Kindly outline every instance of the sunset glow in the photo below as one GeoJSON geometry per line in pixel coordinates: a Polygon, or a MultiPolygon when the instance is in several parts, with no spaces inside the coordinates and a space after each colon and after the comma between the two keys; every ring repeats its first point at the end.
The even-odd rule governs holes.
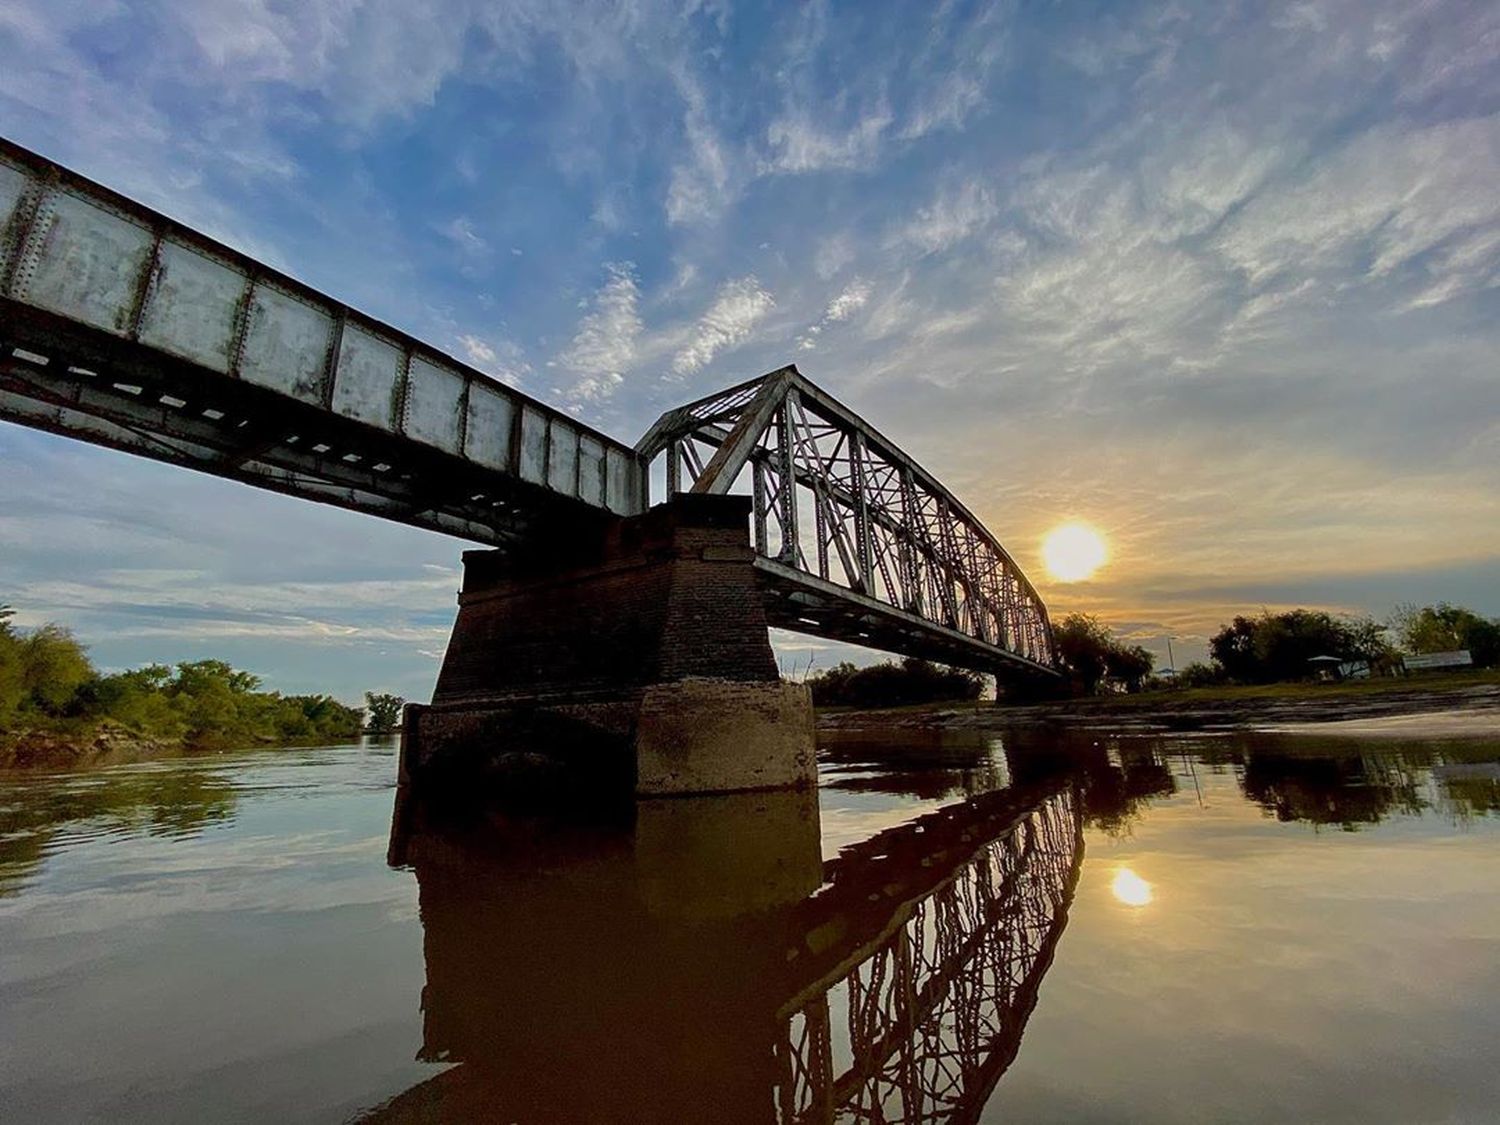
{"type": "Polygon", "coordinates": [[[1122,868],[1117,873],[1111,885],[1111,890],[1115,898],[1123,904],[1134,907],[1139,907],[1151,904],[1153,897],[1152,885],[1128,868],[1122,868]]]}
{"type": "Polygon", "coordinates": [[[1042,544],[1043,559],[1048,572],[1055,579],[1062,582],[1076,582],[1089,578],[1107,561],[1108,553],[1103,537],[1094,529],[1079,522],[1061,526],[1048,533],[1042,544]]]}

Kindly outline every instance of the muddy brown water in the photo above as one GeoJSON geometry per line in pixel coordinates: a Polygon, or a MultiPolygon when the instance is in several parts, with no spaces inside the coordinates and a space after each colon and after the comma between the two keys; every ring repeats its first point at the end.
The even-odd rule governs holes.
{"type": "Polygon", "coordinates": [[[21,1122],[812,1121],[1494,1121],[1500,1087],[1500,741],[1244,735],[840,730],[825,737],[817,793],[758,794],[522,813],[417,811],[393,841],[395,749],[392,743],[172,759],[77,773],[0,774],[0,1120],[21,1122]]]}

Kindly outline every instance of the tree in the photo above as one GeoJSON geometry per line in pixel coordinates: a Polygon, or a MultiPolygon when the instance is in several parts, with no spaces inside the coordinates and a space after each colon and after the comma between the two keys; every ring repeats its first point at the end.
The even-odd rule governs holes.
{"type": "Polygon", "coordinates": [[[1385,650],[1378,626],[1366,620],[1344,621],[1322,611],[1297,609],[1275,614],[1264,612],[1256,619],[1237,616],[1210,639],[1210,653],[1229,678],[1242,683],[1266,683],[1307,678],[1312,670],[1309,661],[1316,656],[1334,656],[1346,660],[1364,660],[1385,650]]]}
{"type": "Polygon", "coordinates": [[[1373,670],[1389,663],[1396,653],[1385,635],[1389,630],[1387,626],[1367,616],[1348,619],[1344,624],[1346,635],[1346,654],[1352,659],[1365,661],[1373,670]]]}
{"type": "Polygon", "coordinates": [[[1105,665],[1108,677],[1123,686],[1131,693],[1139,692],[1145,679],[1153,670],[1155,658],[1152,653],[1140,646],[1125,647],[1114,643],[1105,655],[1105,665]]]}
{"type": "Polygon", "coordinates": [[[175,669],[156,664],[120,673],[99,676],[90,663],[84,648],[69,631],[52,623],[24,633],[12,627],[10,607],[0,605],[0,732],[58,729],[84,733],[90,724],[107,720],[140,735],[199,748],[297,741],[325,743],[356,738],[363,727],[363,711],[324,695],[288,696],[261,691],[259,678],[217,659],[178,663],[175,669]]]}
{"type": "Polygon", "coordinates": [[[1093,694],[1106,679],[1130,692],[1140,691],[1154,666],[1155,656],[1141,646],[1127,646],[1117,639],[1109,628],[1090,615],[1075,612],[1053,627],[1053,638],[1060,658],[1083,694],[1093,694]]]}
{"type": "Polygon", "coordinates": [[[1243,616],[1236,616],[1230,624],[1222,627],[1210,640],[1209,649],[1212,658],[1230,679],[1242,682],[1254,682],[1257,678],[1258,664],[1255,649],[1256,622],[1243,616]]]}
{"type": "Polygon", "coordinates": [[[1343,657],[1349,656],[1349,637],[1343,625],[1326,612],[1297,609],[1279,614],[1264,614],[1257,624],[1255,635],[1255,650],[1262,682],[1295,680],[1307,677],[1313,668],[1308,662],[1314,657],[1328,655],[1343,657]]]}
{"type": "Polygon", "coordinates": [[[1053,627],[1053,638],[1060,660],[1079,684],[1084,694],[1094,694],[1107,669],[1107,658],[1115,643],[1110,630],[1091,615],[1073,612],[1053,627]]]}
{"type": "Polygon", "coordinates": [[[20,644],[9,622],[14,612],[8,605],[0,604],[0,730],[8,727],[19,708],[25,695],[20,654],[20,644]]]}
{"type": "Polygon", "coordinates": [[[1500,621],[1488,620],[1467,608],[1440,602],[1436,605],[1419,608],[1409,603],[1397,607],[1390,623],[1403,649],[1414,654],[1468,649],[1476,666],[1488,667],[1500,662],[1500,621]]]}
{"type": "Polygon", "coordinates": [[[54,624],[46,624],[32,631],[22,640],[20,652],[22,685],[29,705],[48,714],[60,715],[67,709],[81,686],[93,677],[94,671],[83,648],[68,630],[54,624]]]}
{"type": "Polygon", "coordinates": [[[397,695],[386,693],[376,693],[366,692],[365,697],[368,716],[367,729],[374,733],[391,733],[399,725],[405,700],[397,695]]]}

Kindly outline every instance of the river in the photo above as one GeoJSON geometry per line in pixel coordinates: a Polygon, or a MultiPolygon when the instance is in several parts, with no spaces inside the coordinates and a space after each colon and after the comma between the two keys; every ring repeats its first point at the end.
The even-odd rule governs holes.
{"type": "Polygon", "coordinates": [[[551,812],[437,811],[396,804],[391,743],[180,758],[72,774],[0,774],[0,1118],[13,1122],[834,1121],[1198,1122],[1203,1121],[1493,1122],[1500,1094],[1500,744],[1237,735],[1060,737],[1026,730],[988,737],[842,732],[825,742],[817,793],[753,794],[551,812]]]}

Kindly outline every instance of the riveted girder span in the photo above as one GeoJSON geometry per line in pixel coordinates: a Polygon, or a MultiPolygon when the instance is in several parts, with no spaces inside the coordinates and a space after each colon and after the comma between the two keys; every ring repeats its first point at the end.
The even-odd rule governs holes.
{"type": "Polygon", "coordinates": [[[645,481],[632,449],[350,307],[23,148],[0,140],[0,418],[304,497],[495,545],[643,510],[645,481]]]}

